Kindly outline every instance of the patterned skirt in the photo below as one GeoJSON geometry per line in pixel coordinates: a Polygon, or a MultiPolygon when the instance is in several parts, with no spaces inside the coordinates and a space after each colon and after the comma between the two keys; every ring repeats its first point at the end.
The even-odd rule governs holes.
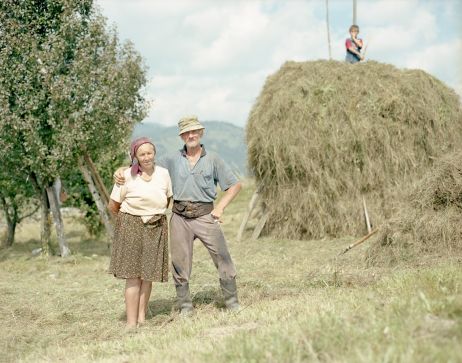
{"type": "Polygon", "coordinates": [[[165,215],[156,215],[144,224],[141,217],[119,212],[116,219],[115,225],[114,238],[110,263],[109,272],[118,278],[140,278],[147,281],[166,282],[168,279],[168,230],[167,219],[165,215]]]}

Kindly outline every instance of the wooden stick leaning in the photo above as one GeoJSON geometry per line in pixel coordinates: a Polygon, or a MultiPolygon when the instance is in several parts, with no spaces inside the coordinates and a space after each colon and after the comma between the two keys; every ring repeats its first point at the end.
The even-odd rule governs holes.
{"type": "Polygon", "coordinates": [[[363,201],[363,209],[365,221],[367,229],[368,234],[372,232],[371,224],[367,208],[366,203],[364,195],[362,199],[363,201]]]}
{"type": "Polygon", "coordinates": [[[339,253],[339,256],[346,253],[347,252],[358,245],[363,243],[378,231],[378,228],[377,228],[373,230],[365,236],[360,239],[352,244],[349,245],[343,252],[339,253]]]}

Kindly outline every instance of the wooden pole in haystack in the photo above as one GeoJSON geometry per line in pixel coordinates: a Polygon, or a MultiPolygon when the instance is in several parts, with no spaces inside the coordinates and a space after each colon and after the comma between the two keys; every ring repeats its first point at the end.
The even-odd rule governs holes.
{"type": "Polygon", "coordinates": [[[249,203],[248,208],[241,223],[237,236],[237,241],[241,241],[244,231],[252,212],[256,205],[260,195],[259,193],[261,188],[257,188],[257,189],[252,196],[252,197],[249,203]]]}
{"type": "Polygon", "coordinates": [[[269,211],[264,206],[263,213],[260,219],[257,223],[253,232],[251,239],[254,240],[258,239],[268,219],[269,215],[269,211]]]}
{"type": "Polygon", "coordinates": [[[326,18],[327,34],[328,48],[329,60],[331,60],[332,59],[331,48],[330,32],[329,17],[328,0],[326,0],[326,18]]]}
{"type": "Polygon", "coordinates": [[[353,0],[353,24],[357,24],[357,1],[355,0],[353,0]]]}

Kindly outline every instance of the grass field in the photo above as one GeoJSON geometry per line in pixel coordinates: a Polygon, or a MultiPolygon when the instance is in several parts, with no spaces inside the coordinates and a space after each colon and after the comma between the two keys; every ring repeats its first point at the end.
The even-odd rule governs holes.
{"type": "Polygon", "coordinates": [[[243,241],[237,242],[235,236],[253,189],[249,182],[238,198],[226,211],[223,225],[238,272],[238,287],[243,310],[236,314],[224,311],[217,273],[207,252],[200,242],[196,243],[191,286],[196,313],[190,318],[182,318],[173,309],[175,296],[173,283],[154,284],[147,324],[135,331],[124,331],[123,282],[105,273],[110,259],[105,240],[92,240],[78,222],[66,220],[66,232],[74,255],[68,259],[32,257],[31,250],[39,246],[38,224],[32,221],[19,227],[16,246],[0,252],[0,361],[49,362],[287,362],[462,362],[462,263],[457,258],[391,268],[366,268],[363,256],[367,243],[336,259],[336,255],[353,241],[354,237],[332,240],[304,241],[275,240],[266,238],[251,242],[249,229],[243,241]]]}

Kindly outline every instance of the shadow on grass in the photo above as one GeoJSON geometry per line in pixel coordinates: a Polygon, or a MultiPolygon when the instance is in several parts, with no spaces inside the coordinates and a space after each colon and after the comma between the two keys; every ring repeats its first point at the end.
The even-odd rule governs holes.
{"type": "Polygon", "coordinates": [[[77,242],[68,243],[72,253],[79,254],[86,256],[91,256],[95,254],[103,256],[110,256],[111,252],[111,244],[107,241],[103,239],[83,239],[77,242]]]}
{"type": "Polygon", "coordinates": [[[175,304],[175,299],[156,299],[151,301],[150,300],[148,310],[151,314],[148,314],[148,319],[151,319],[156,316],[163,315],[170,315],[172,312],[174,308],[175,304]]]}
{"type": "Polygon", "coordinates": [[[41,247],[40,240],[34,239],[30,239],[27,241],[19,243],[15,243],[9,247],[4,247],[0,248],[0,262],[20,257],[32,257],[32,252],[33,250],[41,247]]]}
{"type": "Polygon", "coordinates": [[[192,299],[193,305],[197,306],[204,305],[213,305],[217,308],[223,308],[225,307],[221,291],[219,289],[209,288],[211,289],[199,291],[193,294],[192,299]]]}
{"type": "MultiPolygon", "coordinates": [[[[192,301],[195,308],[205,305],[212,305],[216,308],[220,309],[225,307],[221,293],[218,289],[208,289],[192,294],[192,301]]],[[[170,299],[154,299],[149,302],[149,306],[147,319],[152,319],[156,317],[161,316],[171,315],[177,308],[176,303],[176,298],[170,299]]],[[[125,314],[119,318],[123,321],[125,318],[125,314]]]]}
{"type": "MultiPolygon", "coordinates": [[[[68,243],[72,255],[93,256],[93,255],[106,256],[110,256],[111,251],[110,249],[110,245],[107,241],[98,239],[83,239],[77,242],[72,241],[68,243]]],[[[10,259],[25,258],[27,259],[37,257],[32,254],[32,251],[42,247],[39,239],[29,239],[29,240],[16,243],[9,247],[0,247],[0,262],[2,262],[10,259]]],[[[51,246],[51,255],[55,257],[59,257],[59,247],[56,241],[52,241],[51,246]]]]}

